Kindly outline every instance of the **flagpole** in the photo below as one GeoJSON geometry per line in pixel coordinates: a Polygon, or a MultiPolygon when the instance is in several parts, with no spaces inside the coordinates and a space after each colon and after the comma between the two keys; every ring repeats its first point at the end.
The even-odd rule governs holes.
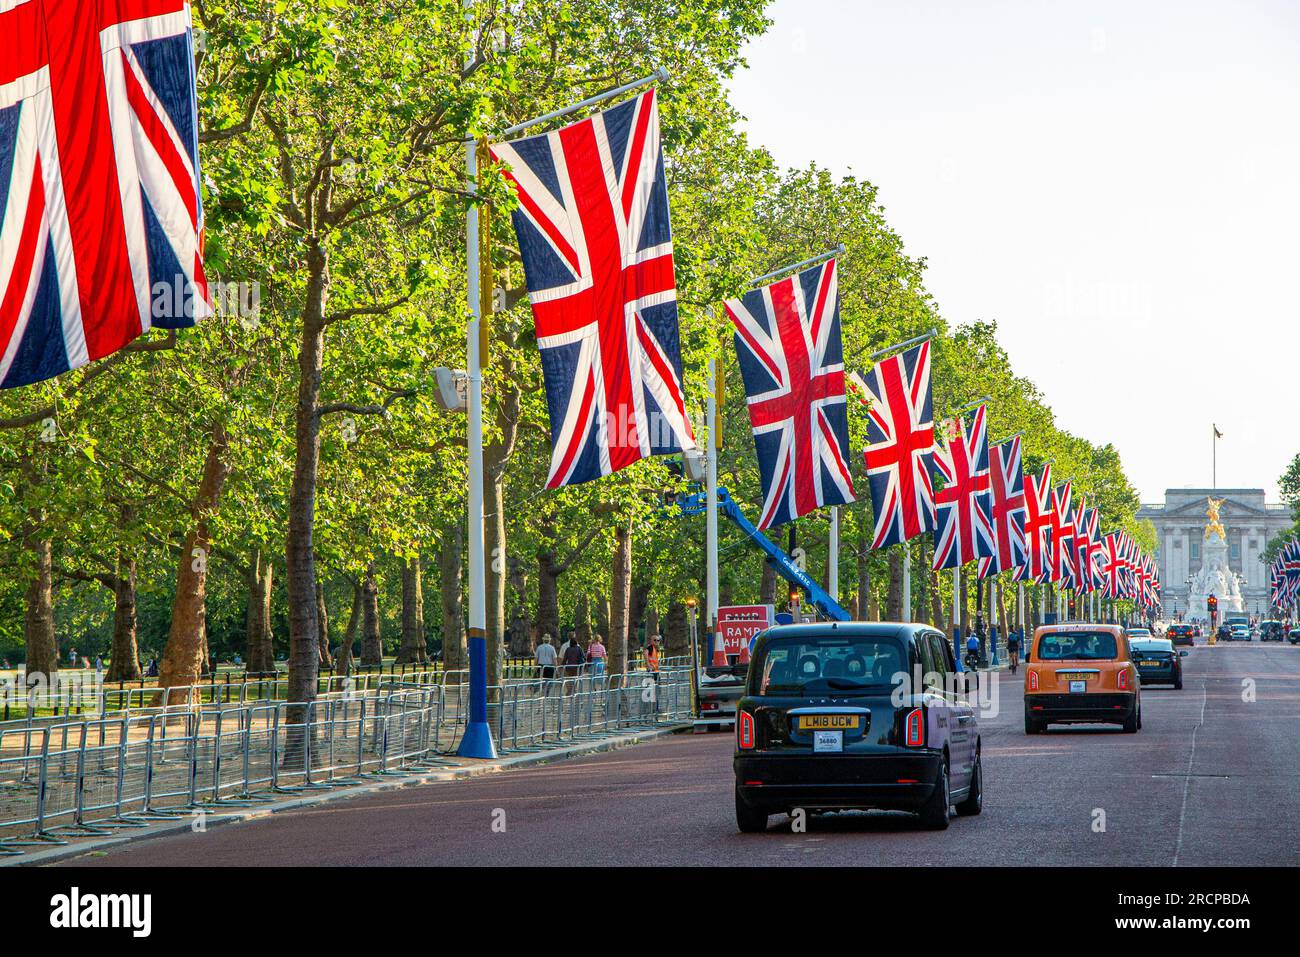
{"type": "Polygon", "coordinates": [[[912,598],[911,565],[910,542],[904,541],[901,546],[903,550],[903,622],[912,622],[912,598]]]}
{"type": "Polygon", "coordinates": [[[830,524],[829,533],[827,582],[829,595],[838,603],[839,599],[839,534],[840,528],[838,506],[831,506],[830,511],[830,524]]]}
{"type": "Polygon", "coordinates": [[[962,660],[961,618],[960,597],[961,573],[960,564],[953,567],[953,616],[954,638],[954,650],[956,658],[959,664],[962,660]]]}
{"type": "MultiPolygon", "coordinates": [[[[481,322],[479,211],[477,203],[471,200],[466,215],[467,294],[468,311],[466,336],[468,393],[467,426],[468,465],[467,520],[468,530],[468,613],[467,646],[469,670],[469,716],[457,753],[464,757],[496,759],[497,753],[487,718],[487,653],[485,571],[484,557],[483,450],[481,354],[480,326],[481,322]]],[[[470,138],[466,143],[466,188],[472,199],[477,193],[477,142],[470,138]]],[[[464,9],[468,16],[473,8],[473,0],[465,0],[464,9]]]]}
{"type": "Polygon", "coordinates": [[[799,262],[778,268],[753,279],[748,285],[752,288],[757,287],[779,276],[825,262],[845,252],[845,246],[841,243],[832,249],[820,254],[815,255],[799,262]]]}
{"type": "Polygon", "coordinates": [[[706,550],[707,554],[706,587],[706,622],[709,657],[711,662],[715,651],[713,644],[721,639],[717,631],[719,593],[717,489],[717,461],[720,445],[718,433],[718,417],[716,383],[716,359],[710,358],[708,364],[708,394],[706,408],[709,448],[706,457],[706,550]]]}
{"type": "MultiPolygon", "coordinates": [[[[623,94],[655,82],[666,82],[669,78],[667,70],[661,67],[649,75],[611,89],[568,106],[514,125],[501,132],[500,137],[504,138],[542,124],[564,117],[587,107],[596,105],[623,94]]],[[[474,0],[466,0],[465,5],[467,9],[472,6],[474,0]]]]}

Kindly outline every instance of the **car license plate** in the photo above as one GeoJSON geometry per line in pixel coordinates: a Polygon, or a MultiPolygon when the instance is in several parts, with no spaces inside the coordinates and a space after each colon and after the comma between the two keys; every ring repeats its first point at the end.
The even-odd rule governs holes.
{"type": "Polygon", "coordinates": [[[1064,679],[1074,681],[1090,681],[1096,676],[1092,673],[1088,672],[1059,672],[1058,676],[1064,679]]]}
{"type": "Polygon", "coordinates": [[[804,731],[833,730],[841,731],[857,728],[857,719],[856,715],[840,714],[812,714],[810,715],[799,715],[799,730],[804,731]]]}
{"type": "Polygon", "coordinates": [[[1087,682],[1084,680],[1071,680],[1069,683],[1069,690],[1071,694],[1082,693],[1086,693],[1087,689],[1087,682]]]}
{"type": "Polygon", "coordinates": [[[1158,666],[1162,663],[1157,660],[1144,659],[1139,661],[1138,664],[1142,666],[1158,666]]]}
{"type": "Polygon", "coordinates": [[[843,731],[835,730],[833,731],[814,731],[813,752],[843,752],[843,731]]]}

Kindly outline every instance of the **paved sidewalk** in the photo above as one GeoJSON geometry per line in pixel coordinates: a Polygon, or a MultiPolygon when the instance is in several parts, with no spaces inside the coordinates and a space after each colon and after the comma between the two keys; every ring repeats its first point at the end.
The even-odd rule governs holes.
{"type": "Polygon", "coordinates": [[[284,800],[274,800],[244,808],[200,808],[179,813],[175,818],[140,828],[123,829],[109,836],[80,838],[68,837],[68,843],[44,848],[28,848],[27,852],[15,857],[0,857],[0,867],[43,865],[58,860],[90,854],[104,849],[193,829],[201,817],[205,829],[263,818],[288,810],[315,806],[373,793],[438,782],[470,778],[624,748],[691,728],[689,722],[678,725],[630,732],[492,760],[482,760],[437,756],[439,767],[428,770],[384,777],[361,784],[308,792],[304,796],[282,795],[284,800]]]}

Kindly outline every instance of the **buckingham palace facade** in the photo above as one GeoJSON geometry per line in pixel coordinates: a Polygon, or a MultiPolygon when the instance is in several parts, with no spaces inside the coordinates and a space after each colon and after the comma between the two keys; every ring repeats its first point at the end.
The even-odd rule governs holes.
{"type": "Polygon", "coordinates": [[[1266,565],[1261,561],[1269,539],[1292,526],[1291,511],[1283,504],[1267,503],[1263,489],[1167,489],[1163,504],[1143,504],[1137,517],[1152,521],[1157,535],[1156,558],[1159,564],[1162,587],[1162,603],[1165,614],[1185,613],[1188,607],[1189,579],[1200,570],[1208,498],[1224,499],[1219,517],[1226,531],[1229,567],[1241,577],[1245,610],[1253,614],[1268,613],[1269,593],[1266,565]]]}

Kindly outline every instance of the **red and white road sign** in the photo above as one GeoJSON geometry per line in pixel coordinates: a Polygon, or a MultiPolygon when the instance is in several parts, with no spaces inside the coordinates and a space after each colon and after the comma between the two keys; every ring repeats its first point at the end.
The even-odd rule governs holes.
{"type": "Polygon", "coordinates": [[[769,605],[721,606],[718,611],[718,632],[721,637],[724,651],[729,655],[740,655],[749,645],[754,636],[773,625],[774,619],[774,605],[769,605]]]}

